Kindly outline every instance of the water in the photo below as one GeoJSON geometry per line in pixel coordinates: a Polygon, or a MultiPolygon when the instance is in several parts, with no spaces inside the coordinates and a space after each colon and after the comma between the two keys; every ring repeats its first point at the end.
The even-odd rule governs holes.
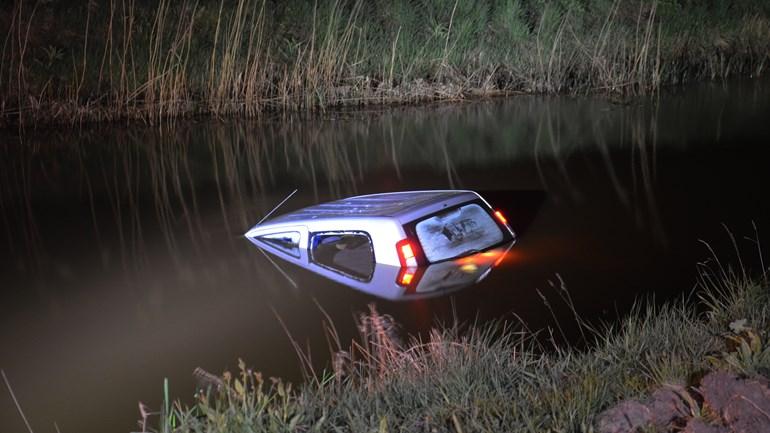
{"type": "MultiPolygon", "coordinates": [[[[163,378],[169,378],[173,394],[189,400],[194,387],[191,371],[198,366],[216,373],[236,367],[239,356],[266,374],[300,380],[299,364],[287,334],[312,351],[314,364],[324,366],[328,358],[322,306],[346,341],[356,335],[354,318],[372,302],[380,312],[393,315],[405,332],[423,333],[438,321],[522,320],[533,330],[552,327],[555,340],[577,341],[576,331],[559,287],[566,284],[578,314],[593,322],[618,320],[640,296],[662,301],[689,293],[696,281],[696,262],[707,260],[711,254],[703,239],[726,261],[737,262],[727,227],[733,232],[744,261],[758,271],[756,246],[742,237],[770,231],[767,198],[770,120],[770,82],[764,79],[696,86],[620,105],[599,98],[527,97],[381,110],[327,113],[319,118],[282,117],[240,122],[186,122],[162,128],[110,125],[74,130],[5,134],[0,145],[0,276],[0,363],[35,431],[88,432],[137,430],[138,401],[159,408],[163,378]],[[241,235],[295,187],[300,190],[280,212],[348,195],[414,189],[463,188],[479,191],[507,215],[520,239],[503,262],[480,283],[448,295],[408,302],[386,301],[277,260],[288,279],[241,235]]],[[[9,432],[25,429],[5,388],[0,394],[0,422],[9,432]]]]}

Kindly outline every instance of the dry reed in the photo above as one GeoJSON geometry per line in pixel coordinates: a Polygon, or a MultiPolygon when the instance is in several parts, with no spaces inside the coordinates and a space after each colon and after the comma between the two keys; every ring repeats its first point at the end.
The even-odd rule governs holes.
{"type": "Polygon", "coordinates": [[[39,10],[48,6],[16,0],[6,18],[8,27],[0,56],[0,120],[3,124],[46,123],[78,123],[86,121],[135,119],[154,124],[170,119],[201,114],[256,116],[269,109],[314,110],[331,106],[457,98],[513,92],[583,92],[644,93],[694,77],[718,78],[740,73],[761,74],[770,55],[770,20],[760,12],[733,12],[732,30],[714,41],[716,50],[691,48],[710,32],[708,23],[681,24],[667,3],[663,14],[658,3],[614,1],[605,11],[592,3],[579,7],[567,2],[548,3],[525,13],[521,1],[492,1],[481,6],[454,2],[419,7],[400,1],[381,11],[360,0],[332,0],[316,2],[309,12],[276,23],[276,6],[268,0],[220,1],[213,12],[195,2],[161,0],[153,8],[137,5],[135,0],[111,0],[102,11],[92,4],[85,6],[83,28],[66,28],[79,43],[67,47],[45,46],[38,26],[50,26],[39,10]],[[501,28],[490,16],[497,14],[506,18],[501,28]],[[385,25],[395,18],[399,24],[391,31],[385,25]],[[599,12],[600,19],[588,17],[599,12]]]}

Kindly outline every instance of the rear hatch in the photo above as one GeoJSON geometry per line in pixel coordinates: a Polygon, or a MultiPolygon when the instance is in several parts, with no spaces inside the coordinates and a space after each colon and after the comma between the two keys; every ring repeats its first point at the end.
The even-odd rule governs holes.
{"type": "Polygon", "coordinates": [[[409,238],[417,241],[424,260],[428,263],[434,263],[452,259],[483,251],[514,239],[513,233],[502,215],[498,212],[493,212],[485,202],[479,199],[454,206],[429,215],[409,223],[404,226],[409,238]]]}

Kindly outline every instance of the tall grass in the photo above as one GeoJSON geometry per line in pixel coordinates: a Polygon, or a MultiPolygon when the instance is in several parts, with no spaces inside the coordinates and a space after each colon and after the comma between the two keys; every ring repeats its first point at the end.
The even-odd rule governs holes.
{"type": "Polygon", "coordinates": [[[699,307],[682,300],[662,306],[641,303],[618,325],[594,329],[583,323],[589,342],[588,349],[544,348],[533,336],[506,325],[464,328],[457,325],[432,331],[425,339],[412,338],[404,341],[392,319],[373,308],[358,321],[362,338],[343,349],[336,332],[330,330],[330,340],[339,346],[330,369],[312,374],[306,384],[297,389],[275,378],[268,382],[241,362],[237,374],[225,372],[221,378],[202,382],[197,403],[190,407],[174,405],[179,432],[292,431],[415,431],[440,432],[489,431],[595,431],[598,414],[624,399],[641,398],[665,384],[688,390],[710,369],[729,369],[741,374],[767,374],[770,368],[767,339],[770,328],[770,296],[766,280],[749,280],[742,274],[719,268],[701,288],[699,307]],[[753,353],[732,352],[730,341],[742,338],[730,323],[740,319],[754,341],[753,353]]]}
{"type": "Polygon", "coordinates": [[[17,0],[0,10],[0,28],[5,30],[0,62],[0,119],[3,123],[46,122],[76,122],[92,120],[141,119],[153,124],[165,119],[198,114],[255,116],[269,109],[309,110],[341,105],[413,101],[512,92],[589,92],[641,93],[693,79],[762,74],[770,54],[770,8],[761,1],[726,2],[588,1],[525,2],[520,0],[455,1],[451,0],[400,0],[389,2],[366,2],[359,0],[323,0],[307,3],[266,0],[151,2],[140,0],[110,0],[108,4],[90,3],[74,5],[17,0]]]}

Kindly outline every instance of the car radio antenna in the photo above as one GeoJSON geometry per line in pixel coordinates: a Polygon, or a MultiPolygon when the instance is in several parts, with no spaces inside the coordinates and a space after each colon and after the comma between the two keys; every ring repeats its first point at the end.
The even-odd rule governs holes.
{"type": "Polygon", "coordinates": [[[276,211],[279,208],[295,194],[298,190],[299,189],[296,189],[293,191],[287,196],[276,206],[261,219],[257,224],[258,225],[260,224],[276,211]]]}

